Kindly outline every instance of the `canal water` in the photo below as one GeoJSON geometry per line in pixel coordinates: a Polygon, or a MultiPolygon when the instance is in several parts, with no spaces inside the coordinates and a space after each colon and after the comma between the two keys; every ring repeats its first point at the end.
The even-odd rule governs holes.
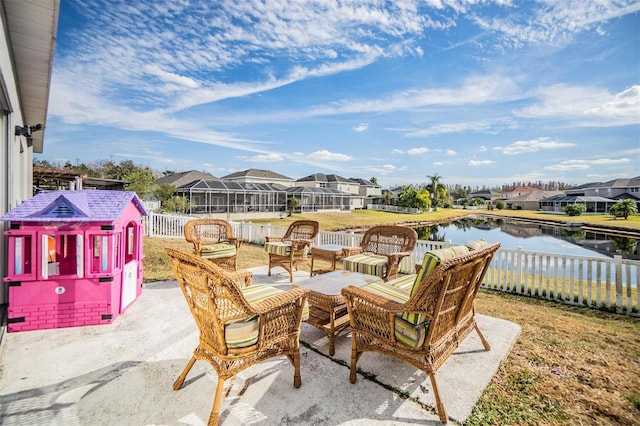
{"type": "Polygon", "coordinates": [[[419,239],[435,241],[450,241],[454,243],[465,243],[472,240],[481,239],[491,242],[501,242],[501,248],[515,249],[519,247],[526,251],[604,258],[611,258],[615,255],[620,255],[626,259],[640,260],[640,245],[638,239],[611,233],[587,231],[581,228],[571,228],[506,219],[482,217],[473,218],[467,217],[449,223],[415,228],[418,233],[419,239]]]}

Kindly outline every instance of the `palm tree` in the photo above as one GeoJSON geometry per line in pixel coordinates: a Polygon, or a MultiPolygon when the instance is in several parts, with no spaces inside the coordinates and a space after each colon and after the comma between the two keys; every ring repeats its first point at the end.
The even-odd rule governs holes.
{"type": "Polygon", "coordinates": [[[610,208],[610,214],[612,210],[616,216],[621,216],[625,219],[628,219],[628,216],[634,214],[638,211],[636,201],[629,198],[630,199],[619,200],[615,205],[610,208]]]}
{"type": "Polygon", "coordinates": [[[427,177],[430,180],[429,189],[432,195],[432,207],[437,211],[438,203],[438,198],[439,200],[438,193],[440,188],[443,188],[443,186],[440,182],[441,177],[437,173],[433,175],[427,175],[427,177]]]}

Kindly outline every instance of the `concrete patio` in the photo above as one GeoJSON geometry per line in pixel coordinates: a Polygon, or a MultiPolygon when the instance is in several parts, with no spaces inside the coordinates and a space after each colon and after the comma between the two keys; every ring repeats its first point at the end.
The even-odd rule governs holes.
{"type": "MultiPolygon", "coordinates": [[[[142,296],[110,325],[12,333],[5,333],[0,350],[0,423],[4,425],[205,425],[211,409],[216,382],[215,371],[204,361],[196,362],[181,390],[173,392],[172,384],[187,362],[198,341],[197,330],[176,281],[145,283],[142,296]]],[[[379,425],[441,424],[433,408],[435,403],[429,378],[412,367],[376,353],[365,353],[357,365],[361,371],[356,384],[349,383],[350,338],[347,330],[336,340],[336,356],[328,357],[328,339],[314,327],[303,323],[301,355],[302,387],[293,389],[293,368],[283,356],[251,367],[225,383],[226,394],[221,407],[220,423],[224,425],[272,424],[283,425],[379,425]]],[[[493,349],[486,353],[477,335],[473,332],[437,373],[438,384],[451,422],[461,423],[469,416],[476,401],[519,336],[520,328],[517,324],[478,314],[477,321],[493,349]]],[[[254,268],[254,283],[270,283],[284,289],[289,287],[288,276],[276,269],[272,277],[266,277],[266,267],[254,268]]],[[[308,274],[300,270],[293,281],[299,283],[308,278],[308,274]]]]}

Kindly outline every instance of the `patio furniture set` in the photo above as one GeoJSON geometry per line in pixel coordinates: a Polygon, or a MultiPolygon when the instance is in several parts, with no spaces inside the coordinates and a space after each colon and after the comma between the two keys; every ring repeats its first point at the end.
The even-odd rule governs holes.
{"type": "Polygon", "coordinates": [[[231,243],[233,234],[222,224],[214,237],[207,219],[198,219],[185,225],[185,234],[194,244],[194,254],[166,248],[172,268],[200,332],[199,343],[187,365],[174,384],[174,389],[180,389],[193,364],[199,359],[209,362],[217,372],[218,382],[209,424],[217,424],[225,380],[253,365],[273,357],[285,355],[294,368],[294,388],[301,386],[299,343],[302,320],[325,332],[329,341],[329,356],[335,354],[335,336],[347,326],[351,326],[352,346],[350,381],[355,384],[358,360],[364,351],[375,351],[411,364],[429,376],[434,390],[438,415],[443,423],[448,419],[436,385],[435,372],[473,329],[478,333],[486,351],[491,348],[475,323],[474,299],[499,243],[488,245],[484,242],[427,252],[416,274],[397,276],[399,261],[413,250],[417,237],[414,230],[400,226],[376,226],[366,232],[359,248],[332,247],[310,248],[319,230],[318,222],[305,220],[291,223],[283,237],[266,239],[265,249],[269,254],[269,275],[273,266],[283,267],[289,274],[311,256],[312,266],[314,255],[330,262],[331,268],[316,270],[311,266],[311,277],[285,291],[269,285],[252,283],[249,273],[229,268],[234,261],[220,261],[221,256],[204,256],[217,250],[206,246],[231,243]],[[197,240],[202,226],[209,226],[207,245],[197,240]],[[344,269],[336,271],[336,261],[343,256],[344,269]]]}

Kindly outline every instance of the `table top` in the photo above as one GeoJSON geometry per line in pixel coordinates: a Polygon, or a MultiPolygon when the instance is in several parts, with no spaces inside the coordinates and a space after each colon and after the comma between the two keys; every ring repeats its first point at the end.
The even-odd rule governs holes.
{"type": "Polygon", "coordinates": [[[306,288],[314,292],[330,296],[336,296],[341,294],[341,289],[349,285],[361,287],[371,283],[381,281],[381,278],[377,276],[364,274],[345,270],[338,270],[330,272],[312,277],[295,285],[306,288]]]}
{"type": "Polygon", "coordinates": [[[321,250],[331,252],[337,252],[341,253],[343,248],[346,246],[335,244],[327,244],[325,245],[321,245],[312,247],[312,250],[321,250]]]}

